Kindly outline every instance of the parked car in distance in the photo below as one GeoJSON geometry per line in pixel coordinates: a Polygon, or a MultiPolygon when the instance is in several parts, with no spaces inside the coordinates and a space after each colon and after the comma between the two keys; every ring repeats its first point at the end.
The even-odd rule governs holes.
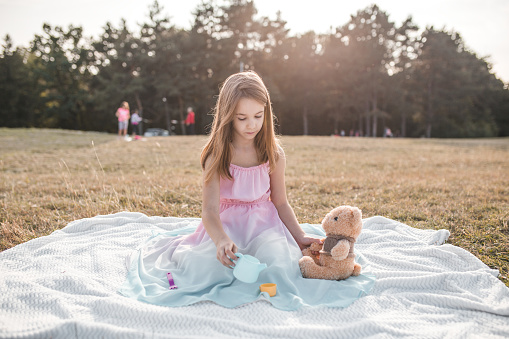
{"type": "Polygon", "coordinates": [[[146,130],[144,134],[145,137],[160,136],[169,136],[170,134],[168,130],[166,130],[159,128],[150,128],[146,130]]]}

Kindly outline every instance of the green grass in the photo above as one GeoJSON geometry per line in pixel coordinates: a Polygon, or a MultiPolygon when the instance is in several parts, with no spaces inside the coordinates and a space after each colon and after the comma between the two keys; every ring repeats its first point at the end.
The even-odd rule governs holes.
{"type": "MultiPolygon", "coordinates": [[[[318,223],[331,208],[344,204],[355,205],[362,209],[364,217],[380,215],[423,229],[447,229],[451,232],[450,243],[468,250],[489,266],[500,270],[502,281],[509,286],[509,139],[388,139],[316,137],[281,137],[287,156],[287,194],[300,222],[318,223]]],[[[144,141],[123,142],[113,135],[55,130],[23,129],[0,129],[0,251],[61,228],[73,220],[127,210],[158,216],[201,217],[201,173],[198,156],[205,141],[205,136],[148,138],[144,141]]]]}

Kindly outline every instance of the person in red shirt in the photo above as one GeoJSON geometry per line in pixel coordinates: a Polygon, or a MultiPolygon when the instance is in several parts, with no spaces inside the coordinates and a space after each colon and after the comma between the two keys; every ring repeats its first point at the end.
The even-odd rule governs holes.
{"type": "Polygon", "coordinates": [[[194,135],[195,133],[195,114],[192,109],[192,107],[188,107],[187,111],[188,113],[186,119],[185,118],[186,131],[188,135],[194,135]]]}

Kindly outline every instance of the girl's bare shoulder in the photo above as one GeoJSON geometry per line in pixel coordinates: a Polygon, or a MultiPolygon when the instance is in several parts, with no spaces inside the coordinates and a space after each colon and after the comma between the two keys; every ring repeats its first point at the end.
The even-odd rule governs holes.
{"type": "Polygon", "coordinates": [[[285,157],[285,153],[283,147],[279,144],[277,144],[277,152],[278,156],[283,157],[285,157]]]}

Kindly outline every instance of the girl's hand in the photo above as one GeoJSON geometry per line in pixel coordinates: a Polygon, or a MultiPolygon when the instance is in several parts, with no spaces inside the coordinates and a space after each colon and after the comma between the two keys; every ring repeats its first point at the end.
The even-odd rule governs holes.
{"type": "Polygon", "coordinates": [[[238,258],[234,254],[239,251],[237,247],[230,238],[226,236],[226,237],[222,239],[216,244],[217,252],[217,258],[225,267],[232,268],[229,266],[235,266],[234,260],[238,258]]]}
{"type": "Polygon", "coordinates": [[[310,246],[313,243],[323,244],[322,243],[321,239],[310,237],[304,235],[304,236],[299,239],[296,239],[298,245],[301,250],[301,251],[306,248],[310,246]]]}

